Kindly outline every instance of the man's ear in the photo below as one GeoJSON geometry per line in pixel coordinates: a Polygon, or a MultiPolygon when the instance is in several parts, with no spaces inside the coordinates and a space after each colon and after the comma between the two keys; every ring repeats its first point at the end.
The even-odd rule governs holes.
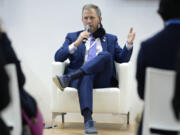
{"type": "Polygon", "coordinates": [[[102,18],[101,16],[99,19],[101,24],[102,18]]]}

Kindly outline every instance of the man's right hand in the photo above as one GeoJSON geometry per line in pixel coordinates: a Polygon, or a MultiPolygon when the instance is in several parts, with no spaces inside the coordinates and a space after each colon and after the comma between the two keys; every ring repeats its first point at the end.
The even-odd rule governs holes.
{"type": "Polygon", "coordinates": [[[87,31],[82,31],[84,32],[81,32],[79,36],[75,42],[73,43],[75,47],[76,46],[77,47],[82,43],[83,39],[88,39],[90,35],[91,34],[87,31]]]}

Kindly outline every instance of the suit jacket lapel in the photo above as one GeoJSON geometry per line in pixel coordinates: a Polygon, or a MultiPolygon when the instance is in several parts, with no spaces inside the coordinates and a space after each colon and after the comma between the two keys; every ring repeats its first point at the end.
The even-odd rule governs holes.
{"type": "Polygon", "coordinates": [[[107,40],[106,36],[104,36],[100,38],[102,47],[103,49],[103,51],[107,51],[107,40]]]}
{"type": "Polygon", "coordinates": [[[85,56],[86,49],[85,44],[82,43],[79,47],[81,48],[81,53],[83,59],[85,56]]]}

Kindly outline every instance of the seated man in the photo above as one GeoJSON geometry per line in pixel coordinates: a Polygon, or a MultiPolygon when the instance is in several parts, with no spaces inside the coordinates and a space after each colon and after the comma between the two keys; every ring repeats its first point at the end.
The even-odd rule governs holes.
{"type": "Polygon", "coordinates": [[[67,59],[69,59],[70,63],[67,67],[65,71],[65,75],[61,76],[54,76],[53,80],[59,89],[64,90],[66,86],[77,88],[78,90],[78,94],[80,103],[81,113],[84,117],[85,129],[85,134],[95,134],[98,132],[94,126],[94,122],[92,119],[92,88],[104,88],[113,86],[117,84],[116,73],[115,68],[114,61],[120,63],[129,61],[132,53],[133,42],[135,37],[135,33],[133,33],[133,29],[131,28],[129,33],[127,42],[123,49],[118,45],[117,38],[116,36],[106,33],[101,23],[102,18],[101,16],[101,12],[98,6],[92,4],[88,4],[83,7],[82,12],[82,21],[86,31],[80,31],[72,33],[68,33],[66,37],[65,41],[61,48],[56,52],[55,57],[55,61],[63,62],[67,59]]]}

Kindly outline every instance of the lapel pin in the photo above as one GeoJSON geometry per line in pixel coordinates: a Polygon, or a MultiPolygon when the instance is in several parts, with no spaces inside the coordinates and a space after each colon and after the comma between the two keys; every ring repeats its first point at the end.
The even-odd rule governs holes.
{"type": "Polygon", "coordinates": [[[103,39],[104,43],[106,41],[106,37],[104,37],[103,39]]]}

